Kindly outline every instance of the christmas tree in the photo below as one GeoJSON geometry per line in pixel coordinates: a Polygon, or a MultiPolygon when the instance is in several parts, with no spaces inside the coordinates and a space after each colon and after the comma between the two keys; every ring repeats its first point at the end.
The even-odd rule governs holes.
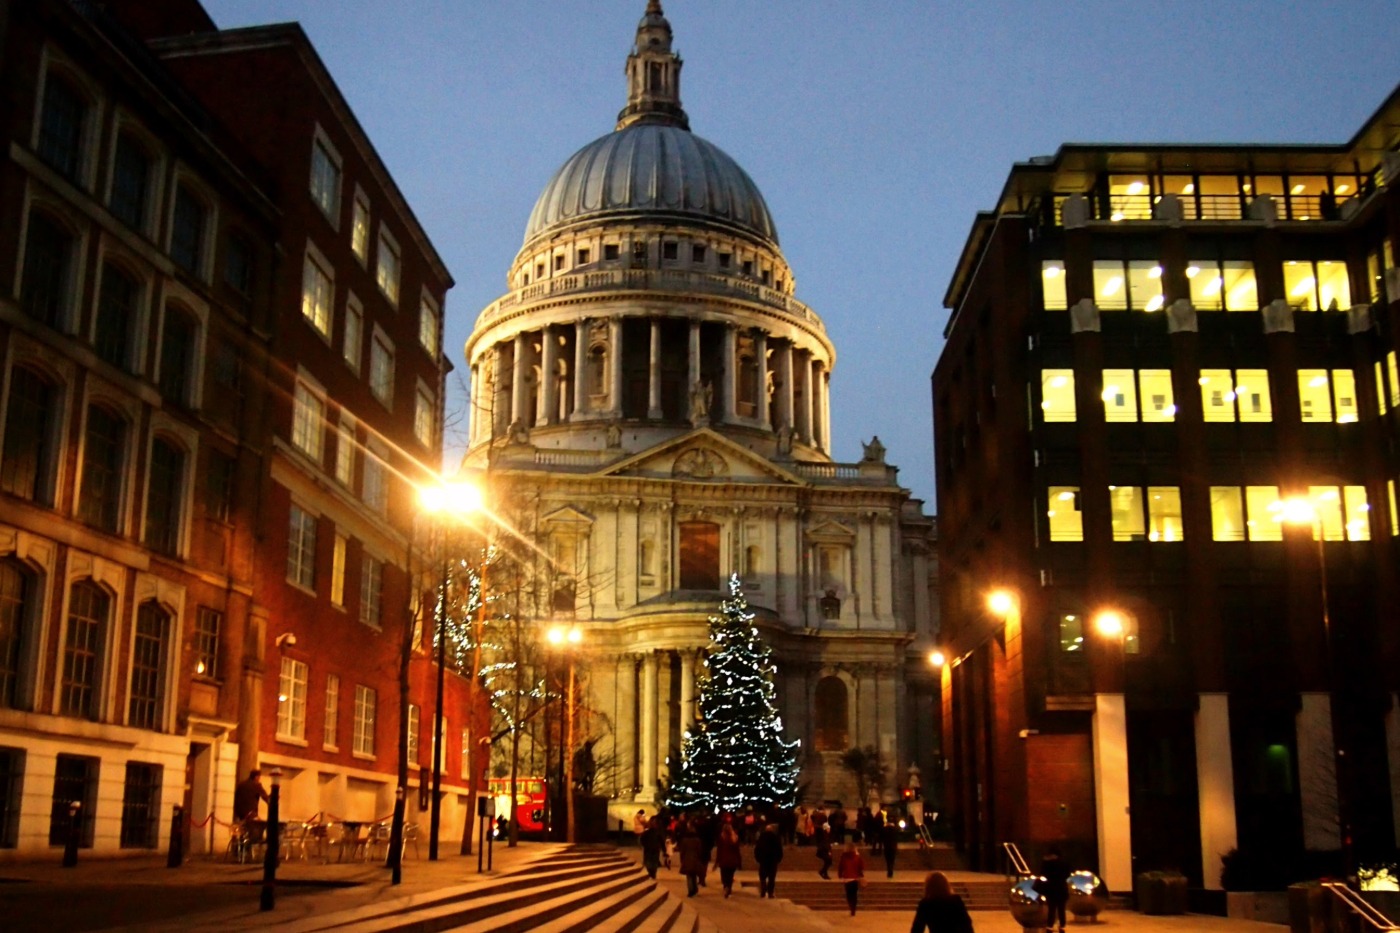
{"type": "Polygon", "coordinates": [[[699,714],[683,738],[681,765],[670,786],[666,804],[677,809],[703,808],[715,811],[734,811],[748,804],[765,803],[787,808],[795,805],[797,775],[796,752],[798,741],[784,741],[782,720],[777,710],[771,651],[760,636],[736,574],[729,581],[730,597],[721,602],[721,615],[709,617],[710,644],[699,683],[699,714]]]}

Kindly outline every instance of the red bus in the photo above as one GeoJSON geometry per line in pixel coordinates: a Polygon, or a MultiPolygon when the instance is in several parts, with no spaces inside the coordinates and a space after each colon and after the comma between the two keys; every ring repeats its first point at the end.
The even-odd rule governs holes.
{"type": "MultiPolygon", "coordinates": [[[[518,818],[521,833],[543,833],[545,829],[546,801],[546,781],[541,777],[523,776],[517,778],[516,797],[519,809],[518,818]]],[[[497,816],[510,817],[510,777],[494,778],[489,780],[489,793],[495,799],[497,816]]]]}

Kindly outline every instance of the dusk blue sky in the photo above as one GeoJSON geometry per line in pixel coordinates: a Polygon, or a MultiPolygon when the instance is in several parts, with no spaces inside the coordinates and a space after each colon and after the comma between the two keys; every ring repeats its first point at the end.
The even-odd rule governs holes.
{"type": "MultiPolygon", "coordinates": [[[[801,299],[822,316],[838,350],[831,391],[835,458],[858,460],[861,440],[879,434],[905,485],[934,505],[930,379],[948,317],[941,300],[976,210],[991,208],[1013,162],[1053,151],[1063,142],[1341,142],[1350,138],[1400,80],[1400,8],[1394,0],[1244,0],[899,2],[885,0],[665,0],[683,59],[682,97],[694,131],[735,157],[767,197],[801,299]]],[[[447,346],[460,376],[463,344],[479,311],[500,295],[534,201],[555,169],[579,147],[610,130],[625,99],[623,64],[646,0],[204,0],[221,28],[294,20],[302,24],[457,280],[448,297],[447,346]]],[[[456,391],[448,406],[466,407],[456,391]]]]}

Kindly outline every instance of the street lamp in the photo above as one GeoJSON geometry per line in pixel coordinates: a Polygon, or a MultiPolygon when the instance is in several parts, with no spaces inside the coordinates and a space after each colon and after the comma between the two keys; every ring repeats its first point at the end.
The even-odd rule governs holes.
{"type": "Polygon", "coordinates": [[[568,668],[566,698],[566,733],[564,745],[564,766],[565,772],[563,798],[566,814],[566,842],[575,843],[576,829],[575,810],[572,799],[572,791],[574,780],[574,764],[573,760],[575,709],[575,650],[582,640],[582,633],[575,625],[565,626],[554,626],[547,631],[547,639],[552,646],[565,649],[568,654],[568,668]]]}
{"type": "Polygon", "coordinates": [[[1127,624],[1122,613],[1113,609],[1106,609],[1100,611],[1095,617],[1093,623],[1095,629],[1098,633],[1106,638],[1121,638],[1126,634],[1127,624]]]}
{"type": "MultiPolygon", "coordinates": [[[[439,597],[435,633],[437,642],[436,661],[437,665],[432,774],[432,793],[430,809],[429,861],[438,861],[440,831],[445,689],[446,641],[447,556],[443,553],[443,587],[439,597]]],[[[484,499],[482,492],[477,486],[467,483],[443,483],[419,489],[419,502],[422,513],[434,516],[452,515],[458,518],[478,513],[483,509],[484,499]]],[[[468,717],[472,716],[475,702],[474,690],[476,670],[473,670],[469,685],[468,717]]]]}
{"type": "Polygon", "coordinates": [[[1337,803],[1337,815],[1344,872],[1349,884],[1354,883],[1355,867],[1349,807],[1346,791],[1346,757],[1338,726],[1339,722],[1335,692],[1335,654],[1331,627],[1324,539],[1325,533],[1321,514],[1312,500],[1305,497],[1292,497],[1276,503],[1276,513],[1280,521],[1297,526],[1310,528],[1317,545],[1320,595],[1325,654],[1325,673],[1330,702],[1337,803]]]}
{"type": "Polygon", "coordinates": [[[1007,616],[1014,610],[1016,603],[1015,596],[1007,589],[997,589],[988,594],[987,605],[991,612],[999,616],[1007,616]]]}

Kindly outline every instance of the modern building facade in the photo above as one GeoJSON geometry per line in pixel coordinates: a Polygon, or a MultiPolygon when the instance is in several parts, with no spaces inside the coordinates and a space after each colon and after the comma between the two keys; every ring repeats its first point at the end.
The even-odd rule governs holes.
{"type": "Polygon", "coordinates": [[[1397,516],[1400,281],[1394,258],[1400,231],[1400,94],[1393,94],[1352,140],[1337,146],[1064,146],[1053,156],[1014,165],[995,208],[977,216],[944,301],[952,313],[933,381],[944,636],[943,714],[950,764],[949,804],[959,844],[976,868],[997,865],[1005,841],[1034,856],[1053,843],[1121,891],[1136,871],[1177,868],[1203,887],[1220,887],[1221,857],[1234,848],[1253,861],[1302,863],[1331,853],[1388,851],[1395,841],[1400,764],[1397,516]]]}
{"type": "MultiPolygon", "coordinates": [[[[416,537],[414,482],[430,478],[441,455],[442,303],[452,280],[304,35],[294,26],[219,32],[195,0],[95,4],[48,0],[9,6],[3,27],[8,157],[0,171],[4,297],[0,302],[0,690],[0,854],[31,855],[60,843],[70,801],[82,803],[85,846],[105,855],[165,846],[172,805],[184,806],[195,851],[224,844],[235,782],[253,767],[282,769],[283,817],[372,819],[392,809],[398,764],[400,638],[418,612],[409,583],[416,537]]],[[[420,637],[414,647],[409,712],[412,804],[422,767],[430,763],[434,676],[420,637]]],[[[459,836],[465,686],[454,674],[448,683],[447,834],[459,836]]]]}
{"type": "Polygon", "coordinates": [[[628,97],[614,131],[582,147],[550,178],[529,219],[524,242],[508,274],[509,292],[482,312],[466,346],[474,402],[468,465],[488,471],[495,497],[519,503],[518,516],[549,554],[536,610],[544,617],[578,620],[591,647],[589,700],[600,759],[609,763],[598,787],[612,797],[617,816],[653,805],[695,709],[697,668],[725,577],[737,572],[776,655],[787,735],[803,740],[803,776],[811,799],[839,798],[856,807],[854,783],[836,761],[849,746],[876,746],[890,768],[892,794],[912,763],[932,764],[931,748],[915,748],[911,710],[934,708],[925,654],[936,626],[934,524],[900,486],[877,438],[859,463],[833,462],[829,400],[836,351],[819,316],[799,300],[768,209],[752,179],[724,151],[691,132],[679,93],[681,63],[659,3],[650,2],[626,66],[628,97]]]}

